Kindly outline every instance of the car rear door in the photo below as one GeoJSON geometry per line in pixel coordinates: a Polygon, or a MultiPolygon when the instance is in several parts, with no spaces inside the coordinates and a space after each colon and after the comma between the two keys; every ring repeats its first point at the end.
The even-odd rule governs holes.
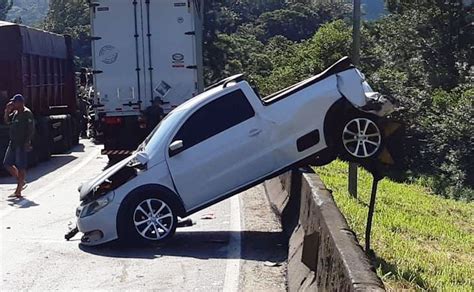
{"type": "Polygon", "coordinates": [[[177,190],[183,200],[187,211],[219,198],[264,176],[274,170],[274,161],[271,151],[265,150],[271,145],[267,145],[269,132],[265,123],[254,110],[242,91],[238,89],[227,93],[196,110],[183,124],[170,143],[181,140],[184,146],[178,154],[169,154],[168,165],[177,190]]]}

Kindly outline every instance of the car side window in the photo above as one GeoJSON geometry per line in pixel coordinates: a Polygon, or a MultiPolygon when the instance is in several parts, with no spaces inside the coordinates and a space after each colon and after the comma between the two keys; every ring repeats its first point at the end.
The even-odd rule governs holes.
{"type": "Polygon", "coordinates": [[[182,126],[172,141],[183,140],[183,150],[187,149],[205,140],[245,121],[255,116],[255,113],[251,105],[242,91],[238,89],[219,98],[205,105],[194,113],[182,126]]]}

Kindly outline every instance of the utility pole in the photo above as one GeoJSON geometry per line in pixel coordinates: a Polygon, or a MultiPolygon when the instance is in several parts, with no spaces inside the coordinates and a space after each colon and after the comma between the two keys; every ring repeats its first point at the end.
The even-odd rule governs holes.
{"type": "Polygon", "coordinates": [[[353,43],[352,60],[356,66],[360,65],[360,50],[361,44],[360,46],[361,38],[361,0],[353,0],[353,43]]]}
{"type": "MultiPolygon", "coordinates": [[[[353,35],[352,56],[352,60],[354,65],[356,66],[360,65],[360,42],[361,28],[360,30],[361,24],[361,0],[353,0],[353,35]]],[[[358,167],[356,163],[349,163],[348,187],[348,191],[351,196],[357,198],[357,187],[358,167]]]]}

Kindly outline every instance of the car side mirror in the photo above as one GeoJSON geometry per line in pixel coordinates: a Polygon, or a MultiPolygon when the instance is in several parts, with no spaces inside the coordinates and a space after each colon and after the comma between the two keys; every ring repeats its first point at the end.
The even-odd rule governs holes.
{"type": "Polygon", "coordinates": [[[145,165],[148,163],[149,159],[148,154],[144,152],[140,152],[136,154],[136,159],[140,164],[145,165]]]}
{"type": "Polygon", "coordinates": [[[169,152],[170,156],[173,156],[181,152],[184,145],[182,140],[177,140],[173,142],[172,142],[170,146],[169,147],[169,152]]]}

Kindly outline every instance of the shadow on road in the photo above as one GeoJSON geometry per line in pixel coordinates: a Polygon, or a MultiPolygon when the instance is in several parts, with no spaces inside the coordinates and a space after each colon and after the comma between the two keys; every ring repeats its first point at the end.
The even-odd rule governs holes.
{"type": "Polygon", "coordinates": [[[72,148],[68,153],[81,152],[85,152],[85,148],[84,144],[81,143],[77,145],[72,148]]]}
{"type": "MultiPolygon", "coordinates": [[[[38,164],[36,167],[32,168],[27,171],[27,183],[33,182],[39,179],[45,175],[56,170],[56,169],[60,168],[77,159],[78,158],[72,155],[67,154],[65,155],[58,155],[52,156],[49,161],[38,164]]],[[[0,176],[0,184],[16,184],[16,180],[12,177],[0,176]]]]}
{"type": "Polygon", "coordinates": [[[39,206],[40,205],[35,202],[27,199],[28,198],[23,197],[22,199],[14,198],[8,199],[7,201],[9,202],[8,205],[14,207],[16,207],[22,209],[39,206]]]}
{"type": "MultiPolygon", "coordinates": [[[[64,154],[52,155],[51,159],[45,162],[41,162],[35,166],[28,169],[27,174],[27,178],[28,182],[32,182],[40,178],[44,175],[57,169],[69,163],[78,158],[70,154],[80,152],[85,152],[85,145],[81,143],[72,148],[71,150],[64,154]]],[[[6,171],[1,164],[2,161],[0,161],[0,184],[12,184],[17,183],[6,171]]],[[[0,156],[3,158],[4,153],[0,153],[0,156]]]]}
{"type": "MultiPolygon", "coordinates": [[[[156,247],[151,246],[139,248],[126,248],[116,244],[112,244],[96,247],[79,246],[82,251],[99,256],[121,258],[155,259],[163,256],[186,257],[201,259],[228,259],[228,247],[230,236],[238,232],[218,231],[200,232],[177,232],[175,236],[164,246],[156,247]]],[[[245,260],[262,261],[282,262],[286,260],[287,256],[285,243],[281,232],[267,232],[245,231],[240,233],[242,240],[242,249],[240,258],[245,260]]]]}

